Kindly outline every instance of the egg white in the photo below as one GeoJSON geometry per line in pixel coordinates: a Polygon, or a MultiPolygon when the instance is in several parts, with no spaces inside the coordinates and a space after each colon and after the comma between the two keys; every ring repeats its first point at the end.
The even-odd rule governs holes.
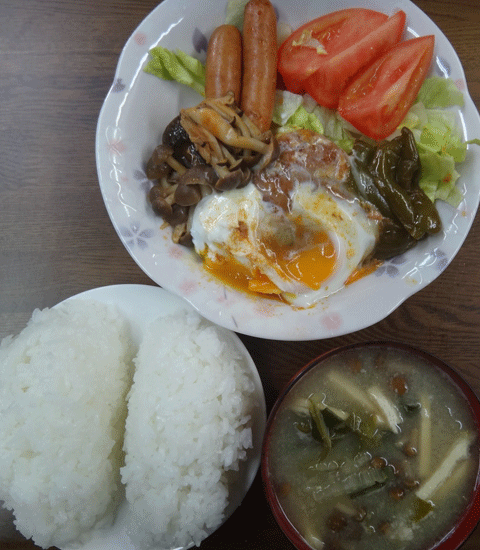
{"type": "Polygon", "coordinates": [[[286,296],[287,300],[300,307],[307,307],[342,288],[349,277],[372,252],[378,239],[380,231],[378,223],[369,217],[357,199],[345,199],[335,195],[324,188],[315,189],[309,185],[301,185],[295,192],[292,211],[297,211],[305,215],[327,231],[335,246],[337,259],[334,273],[328,278],[319,290],[306,289],[298,292],[290,299],[286,296]]]}
{"type": "Polygon", "coordinates": [[[203,198],[194,211],[191,232],[195,249],[200,255],[214,261],[217,255],[224,258],[233,257],[235,261],[252,270],[256,268],[270,279],[282,292],[282,297],[297,307],[308,307],[343,287],[348,277],[372,251],[379,234],[378,224],[369,218],[357,199],[347,200],[336,195],[327,188],[311,185],[307,183],[298,186],[292,193],[291,212],[288,216],[277,207],[263,200],[262,195],[252,182],[245,187],[220,194],[212,194],[203,198]],[[322,230],[327,233],[335,249],[336,261],[332,274],[324,281],[319,289],[315,290],[281,271],[262,245],[274,234],[276,238],[291,238],[295,233],[295,221],[300,218],[305,227],[314,231],[322,230]]]}

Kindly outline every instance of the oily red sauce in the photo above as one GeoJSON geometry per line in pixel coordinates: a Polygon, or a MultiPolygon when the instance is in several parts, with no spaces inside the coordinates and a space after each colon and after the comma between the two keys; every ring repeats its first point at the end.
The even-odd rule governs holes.
{"type": "Polygon", "coordinates": [[[277,139],[279,148],[279,156],[274,163],[254,176],[253,182],[262,194],[265,201],[272,203],[286,212],[290,212],[292,203],[292,192],[297,185],[308,184],[330,188],[333,193],[344,195],[343,185],[348,176],[350,168],[347,156],[339,147],[322,136],[307,130],[301,130],[294,133],[280,134],[277,139]]]}
{"type": "MultiPolygon", "coordinates": [[[[263,200],[272,204],[288,215],[292,212],[293,193],[298,185],[307,184],[327,188],[331,193],[342,196],[349,196],[345,185],[350,169],[348,158],[344,151],[322,136],[307,130],[301,130],[296,132],[281,134],[277,137],[279,152],[278,158],[263,170],[253,175],[253,182],[262,195],[263,200]]],[[[294,221],[294,247],[291,242],[282,243],[277,234],[259,243],[263,253],[287,279],[300,282],[314,290],[318,290],[326,279],[334,272],[336,264],[336,254],[333,244],[325,231],[308,232],[299,215],[294,221]]],[[[214,260],[205,258],[205,267],[207,271],[229,286],[247,293],[276,299],[280,299],[281,290],[265,275],[258,269],[251,269],[241,264],[232,256],[223,257],[218,256],[214,260]]],[[[357,270],[349,277],[348,284],[373,271],[378,265],[370,264],[357,270]]],[[[236,238],[241,239],[248,239],[248,227],[237,227],[236,238]]]]}

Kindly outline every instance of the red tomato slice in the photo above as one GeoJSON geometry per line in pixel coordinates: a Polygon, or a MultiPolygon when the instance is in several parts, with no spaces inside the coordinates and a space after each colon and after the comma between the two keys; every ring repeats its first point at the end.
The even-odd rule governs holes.
{"type": "Polygon", "coordinates": [[[278,51],[278,69],[288,90],[297,94],[304,90],[303,82],[316,71],[331,57],[346,49],[383,24],[388,18],[385,14],[372,10],[361,8],[348,8],[325,15],[309,22],[300,27],[285,40],[278,51]]]}
{"type": "Polygon", "coordinates": [[[319,104],[332,109],[337,108],[340,95],[349,82],[357,73],[376,59],[380,57],[399,42],[402,36],[406,18],[405,12],[398,11],[383,24],[353,44],[334,55],[329,55],[315,73],[304,82],[305,91],[311,95],[319,104]]]}
{"type": "Polygon", "coordinates": [[[338,107],[339,113],[358,130],[367,136],[377,140],[383,139],[390,135],[402,121],[415,99],[429,69],[432,59],[435,39],[433,35],[429,35],[399,43],[382,57],[373,63],[353,80],[341,95],[338,107]]]}

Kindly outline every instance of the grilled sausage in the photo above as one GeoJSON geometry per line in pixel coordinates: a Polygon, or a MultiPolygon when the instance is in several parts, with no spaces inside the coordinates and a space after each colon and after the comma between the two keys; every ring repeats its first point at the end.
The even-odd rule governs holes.
{"type": "Polygon", "coordinates": [[[205,92],[206,98],[215,98],[222,97],[230,91],[234,93],[235,100],[238,106],[240,102],[242,71],[242,40],[240,31],[234,26],[225,24],[218,27],[213,31],[208,44],[206,66],[206,75],[205,92]]]}
{"type": "Polygon", "coordinates": [[[277,50],[276,15],[270,0],[250,0],[245,7],[243,31],[243,68],[241,108],[245,113],[258,127],[262,132],[270,129],[274,105],[276,85],[277,65],[277,50]]]}

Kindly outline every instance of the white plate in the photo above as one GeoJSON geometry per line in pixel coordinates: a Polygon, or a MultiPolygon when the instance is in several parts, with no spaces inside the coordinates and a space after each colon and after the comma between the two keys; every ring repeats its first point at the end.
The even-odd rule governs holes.
{"type": "MultiPolygon", "coordinates": [[[[141,269],[159,285],[184,298],[204,316],[216,323],[237,332],[270,339],[299,340],[328,338],[360,330],[385,318],[406,299],[423,288],[440,275],[459,250],[471,226],[478,207],[480,188],[480,158],[473,145],[469,147],[466,160],[461,166],[459,184],[465,198],[456,210],[442,203],[439,207],[444,231],[427,239],[406,254],[388,261],[377,271],[318,303],[314,308],[297,311],[290,306],[267,299],[250,297],[225,286],[207,275],[193,252],[171,242],[171,229],[160,229],[161,221],[152,212],[145,198],[150,184],[146,179],[144,167],[154,147],[158,144],[166,124],[178,114],[180,108],[196,104],[202,99],[191,90],[174,82],[166,82],[143,72],[150,48],[158,44],[171,49],[179,48],[204,60],[206,41],[215,26],[224,22],[226,1],[208,2],[201,0],[164,0],[136,29],[126,44],[119,61],[114,81],[99,116],[96,140],[96,157],[100,186],[108,213],[121,240],[141,269]]],[[[335,9],[366,6],[390,14],[401,8],[407,13],[407,36],[435,34],[436,42],[432,74],[450,76],[465,93],[465,107],[457,112],[466,139],[480,136],[480,117],[467,91],[464,72],[455,51],[438,27],[418,8],[408,0],[339,0],[333,4],[325,0],[273,0],[280,20],[295,28],[304,22],[335,9]]]]}
{"type": "MultiPolygon", "coordinates": [[[[130,323],[134,341],[138,345],[144,331],[149,323],[162,316],[177,312],[190,307],[185,301],[158,287],[142,285],[116,285],[97,288],[77,295],[68,299],[93,299],[103,303],[115,305],[130,323]]],[[[253,440],[253,447],[247,451],[247,460],[241,463],[239,477],[234,486],[230,490],[230,497],[225,519],[227,519],[240,504],[254,480],[260,464],[262,442],[266,420],[266,408],[264,394],[260,378],[254,363],[245,347],[237,335],[225,329],[224,337],[230,339],[243,357],[245,367],[250,371],[252,379],[255,385],[255,395],[256,407],[253,412],[252,432],[253,440]]],[[[124,502],[112,528],[101,531],[97,531],[91,541],[81,546],[81,550],[136,550],[126,533],[127,507],[124,502]]],[[[73,550],[79,546],[64,546],[61,550],[73,550]]]]}

